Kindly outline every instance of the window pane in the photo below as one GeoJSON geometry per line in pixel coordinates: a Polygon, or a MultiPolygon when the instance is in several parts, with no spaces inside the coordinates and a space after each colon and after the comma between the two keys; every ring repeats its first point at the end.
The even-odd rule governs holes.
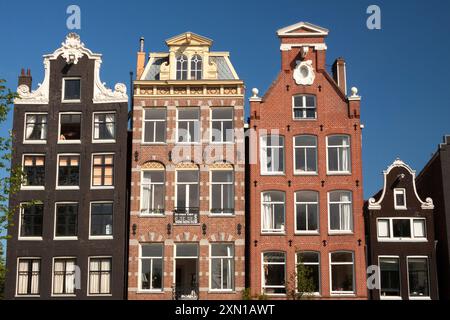
{"type": "Polygon", "coordinates": [[[332,265],[332,291],[337,292],[345,291],[346,292],[353,292],[353,265],[332,265]]]}
{"type": "Polygon", "coordinates": [[[420,219],[416,219],[413,221],[414,231],[414,237],[419,238],[423,238],[426,236],[425,227],[425,220],[420,219]]]}
{"type": "Polygon", "coordinates": [[[211,247],[211,255],[214,256],[219,256],[232,257],[234,254],[233,245],[229,244],[212,244],[211,247]]]}
{"type": "Polygon", "coordinates": [[[77,228],[78,208],[78,204],[57,204],[56,207],[57,212],[56,215],[56,231],[55,236],[62,236],[60,237],[69,236],[77,236],[77,228]]]}
{"type": "Polygon", "coordinates": [[[145,109],[145,120],[165,120],[166,118],[166,110],[164,109],[145,109]]]}
{"type": "Polygon", "coordinates": [[[380,277],[381,283],[380,296],[401,296],[400,289],[400,280],[399,259],[397,258],[380,258],[380,277]]]}
{"type": "Polygon", "coordinates": [[[429,296],[428,261],[426,258],[408,258],[408,276],[410,296],[419,297],[423,296],[425,297],[429,296]]]}
{"type": "Polygon", "coordinates": [[[142,245],[142,257],[162,257],[163,255],[163,246],[160,244],[145,244],[147,245],[142,245]]]}
{"type": "Polygon", "coordinates": [[[378,237],[390,237],[390,232],[389,228],[390,228],[389,224],[389,220],[382,219],[384,220],[378,220],[378,224],[377,222],[378,228],[378,237]]]}
{"type": "Polygon", "coordinates": [[[22,208],[21,234],[20,232],[21,237],[42,237],[43,209],[43,205],[39,204],[34,205],[23,205],[22,208]]]}
{"type": "Polygon", "coordinates": [[[297,262],[306,263],[319,263],[319,254],[316,252],[302,252],[297,254],[297,262]]]}
{"type": "Polygon", "coordinates": [[[64,91],[64,100],[80,100],[81,95],[80,94],[80,88],[81,90],[80,83],[80,79],[64,79],[65,88],[64,91]]]}
{"type": "Polygon", "coordinates": [[[353,262],[353,257],[352,253],[348,252],[335,252],[331,254],[331,261],[332,263],[347,262],[353,262]]]}
{"type": "Polygon", "coordinates": [[[233,109],[231,108],[216,108],[212,109],[212,119],[215,120],[232,120],[233,118],[233,109]]]}
{"type": "Polygon", "coordinates": [[[109,236],[113,234],[113,203],[93,203],[91,206],[91,235],[96,236],[109,236]]]}
{"type": "Polygon", "coordinates": [[[198,255],[198,246],[195,244],[176,244],[176,256],[179,257],[197,257],[198,255]]]}
{"type": "Polygon", "coordinates": [[[177,172],[177,176],[178,182],[187,183],[191,183],[198,182],[198,170],[186,171],[183,170],[182,172],[181,170],[177,172]]]}
{"type": "Polygon", "coordinates": [[[79,114],[61,114],[60,119],[60,135],[59,140],[63,141],[68,140],[80,140],[81,134],[81,115],[79,114]]]}
{"type": "Polygon", "coordinates": [[[403,207],[406,205],[405,200],[405,195],[404,190],[396,190],[394,191],[395,197],[395,202],[396,206],[403,207]]]}
{"type": "Polygon", "coordinates": [[[393,224],[393,236],[396,238],[410,238],[411,236],[411,224],[409,219],[394,219],[392,220],[393,224]]]}

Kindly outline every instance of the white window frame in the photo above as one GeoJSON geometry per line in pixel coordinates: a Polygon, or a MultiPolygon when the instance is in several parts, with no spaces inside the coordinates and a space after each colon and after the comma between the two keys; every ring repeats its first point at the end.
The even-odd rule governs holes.
{"type": "Polygon", "coordinates": [[[190,80],[202,80],[203,78],[204,69],[203,66],[203,58],[200,54],[196,53],[194,54],[188,58],[188,71],[189,69],[188,78],[190,80]],[[192,70],[192,61],[197,55],[199,58],[198,62],[196,64],[196,69],[192,70]],[[200,72],[200,78],[194,77],[192,77],[192,72],[193,70],[196,74],[199,70],[200,72]],[[198,68],[198,67],[200,63],[200,68],[198,68]]]}
{"type": "MultiPolygon", "coordinates": [[[[25,153],[23,154],[22,155],[22,163],[21,161],[22,169],[23,171],[24,165],[25,157],[28,156],[39,156],[44,157],[44,170],[47,171],[45,167],[46,166],[47,158],[46,154],[44,153],[25,153]]],[[[45,185],[41,186],[28,186],[21,184],[20,189],[23,190],[45,190],[45,185]]],[[[47,174],[45,174],[46,176],[47,179],[47,174]]]]}
{"type": "Polygon", "coordinates": [[[82,112],[59,112],[58,117],[58,129],[57,144],[81,144],[81,139],[83,128],[82,126],[83,118],[82,112]],[[78,140],[62,140],[60,139],[61,135],[61,116],[63,115],[80,115],[80,139],[78,140]]]}
{"type": "Polygon", "coordinates": [[[427,223],[426,218],[418,217],[380,217],[376,219],[377,237],[377,242],[428,242],[427,227],[427,223]],[[406,238],[402,238],[394,237],[393,228],[393,220],[410,220],[410,227],[411,237],[406,238]],[[389,220],[389,237],[379,237],[378,226],[379,220],[389,220]],[[414,233],[414,220],[419,220],[424,221],[424,225],[425,237],[416,237],[414,233]]]}
{"type": "Polygon", "coordinates": [[[201,144],[202,137],[201,118],[201,109],[198,107],[177,107],[176,112],[176,133],[175,142],[176,144],[185,145],[197,145],[201,144]],[[194,137],[190,137],[191,139],[194,138],[196,133],[198,136],[198,141],[184,141],[182,142],[178,141],[179,137],[179,125],[180,121],[184,122],[188,122],[188,126],[187,133],[189,133],[191,122],[193,122],[195,132],[194,133],[194,137]],[[191,109],[195,109],[198,111],[198,115],[199,115],[197,119],[182,119],[180,120],[179,115],[180,108],[181,109],[187,110],[191,109]],[[197,130],[196,128],[197,125],[197,130]]]}
{"type": "Polygon", "coordinates": [[[56,173],[55,189],[58,190],[78,190],[80,189],[81,167],[81,154],[79,153],[60,153],[62,154],[57,154],[56,173]],[[79,158],[79,182],[78,186],[59,186],[59,160],[61,156],[78,156],[79,158]]]}
{"type": "Polygon", "coordinates": [[[28,112],[24,113],[24,128],[22,144],[47,144],[47,139],[39,140],[30,140],[26,139],[27,123],[27,116],[30,115],[46,115],[47,117],[47,123],[46,121],[47,129],[47,136],[48,134],[48,119],[49,121],[48,113],[46,112],[28,112]]]}
{"type": "MultiPolygon", "coordinates": [[[[167,132],[168,112],[167,108],[155,107],[157,108],[143,108],[142,113],[142,119],[141,124],[142,128],[141,139],[141,144],[144,145],[166,145],[167,143],[167,132]],[[165,138],[164,141],[145,141],[145,138],[146,122],[163,122],[167,125],[165,125],[165,130],[164,134],[165,138]],[[164,110],[165,114],[165,118],[163,119],[145,119],[145,114],[147,110],[151,110],[153,109],[157,109],[164,110]]],[[[154,127],[154,139],[156,136],[156,124],[154,127]]]]}
{"type": "Polygon", "coordinates": [[[112,286],[113,274],[113,260],[112,256],[90,256],[88,257],[87,274],[87,288],[86,293],[87,291],[87,296],[104,296],[102,297],[112,296],[112,292],[113,290],[112,286]],[[91,259],[110,259],[111,264],[110,267],[110,293],[90,293],[90,270],[91,272],[90,265],[91,259]]]}
{"type": "MultiPolygon", "coordinates": [[[[320,195],[318,191],[314,190],[299,190],[295,192],[294,193],[294,222],[295,232],[293,233],[300,235],[315,235],[320,234],[320,195]],[[297,205],[299,205],[300,204],[308,204],[306,205],[315,204],[317,205],[317,229],[315,230],[298,230],[297,221],[297,205]],[[314,192],[317,196],[317,202],[297,202],[297,193],[301,193],[302,192],[314,192]]],[[[307,225],[308,223],[308,208],[307,210],[307,225]]],[[[304,252],[308,252],[306,251],[301,251],[304,252]]]]}
{"type": "Polygon", "coordinates": [[[215,185],[220,185],[222,186],[221,190],[222,190],[221,196],[220,194],[222,206],[221,210],[222,209],[224,209],[223,203],[224,201],[223,196],[222,198],[223,192],[223,185],[231,185],[233,189],[233,195],[232,199],[234,203],[235,204],[235,181],[235,171],[232,169],[214,169],[209,171],[209,201],[210,215],[213,216],[217,216],[221,217],[226,216],[235,216],[235,209],[235,205],[233,207],[234,211],[234,213],[216,213],[212,212],[212,186],[215,185]],[[212,178],[213,174],[213,172],[219,172],[217,171],[226,172],[231,172],[232,176],[232,182],[213,182],[212,178]]]}
{"type": "MultiPolygon", "coordinates": [[[[161,243],[156,242],[152,243],[140,243],[139,245],[138,268],[138,284],[137,289],[138,287],[138,292],[153,293],[164,293],[164,287],[165,289],[164,283],[165,277],[164,275],[165,271],[164,266],[165,268],[165,263],[164,259],[165,253],[165,247],[164,243],[161,243]],[[162,263],[162,277],[161,281],[162,287],[161,289],[142,289],[142,260],[146,260],[144,259],[161,259],[162,263]],[[142,247],[146,245],[146,244],[150,244],[154,245],[156,244],[162,246],[162,256],[160,257],[143,257],[142,254],[142,247]]],[[[153,272],[152,267],[153,267],[153,263],[152,261],[151,267],[151,271],[153,272]]],[[[151,285],[152,287],[152,283],[150,283],[151,285]]],[[[175,278],[175,273],[174,276],[175,278]]]]}
{"type": "Polygon", "coordinates": [[[353,251],[343,250],[339,250],[335,251],[329,252],[329,267],[330,295],[333,296],[348,296],[355,295],[356,291],[355,292],[356,288],[355,261],[355,254],[353,251]],[[333,281],[332,276],[332,266],[335,265],[351,265],[353,266],[352,271],[352,283],[353,291],[332,291],[332,285],[333,281]],[[352,255],[352,262],[341,262],[333,263],[331,259],[333,253],[351,253],[352,255]]]}
{"type": "MultiPolygon", "coordinates": [[[[197,171],[198,173],[198,180],[195,184],[195,182],[182,182],[181,184],[187,186],[186,193],[186,204],[185,209],[191,208],[190,203],[190,186],[193,185],[197,185],[197,186],[199,193],[199,198],[200,196],[200,191],[201,173],[200,168],[190,168],[188,169],[176,169],[175,172],[175,198],[174,207],[177,208],[178,198],[178,187],[179,183],[178,178],[178,172],[181,171],[197,171]]],[[[199,212],[201,203],[200,198],[199,200],[199,212]]]]}
{"type": "Polygon", "coordinates": [[[317,136],[310,134],[303,134],[301,135],[297,135],[293,137],[293,157],[294,175],[310,176],[311,175],[318,175],[318,140],[317,136]],[[305,156],[305,161],[307,161],[306,152],[307,154],[307,149],[315,149],[316,153],[315,163],[316,165],[316,170],[314,171],[301,171],[296,168],[296,150],[298,149],[306,149],[304,150],[305,156]],[[297,146],[296,143],[296,139],[297,137],[301,137],[303,136],[307,136],[314,137],[316,143],[315,147],[307,146],[297,146]]]}
{"type": "Polygon", "coordinates": [[[292,96],[292,119],[295,121],[306,121],[317,120],[317,98],[315,95],[309,94],[298,94],[292,96]],[[295,98],[298,97],[302,97],[303,102],[304,106],[303,109],[314,109],[315,113],[315,114],[314,118],[310,118],[306,117],[306,112],[304,111],[303,113],[304,117],[298,118],[295,117],[295,110],[294,112],[295,106],[295,98]],[[314,97],[314,104],[315,102],[314,108],[306,106],[306,97],[309,97],[307,96],[314,97]]]}
{"type": "Polygon", "coordinates": [[[67,241],[71,241],[78,240],[78,236],[79,232],[78,233],[80,221],[80,203],[78,202],[69,201],[67,202],[55,202],[54,207],[54,213],[53,240],[58,241],[62,241],[66,240],[67,241]],[[77,205],[77,236],[56,236],[57,220],[57,206],[60,205],[66,205],[64,204],[71,205],[77,205]]]}
{"type": "MultiPolygon", "coordinates": [[[[74,284],[74,293],[67,294],[63,293],[62,294],[58,293],[54,293],[54,288],[55,268],[55,260],[73,260],[75,261],[74,266],[74,276],[75,278],[77,274],[77,270],[78,264],[77,266],[78,261],[77,257],[73,256],[56,256],[52,258],[52,263],[51,284],[51,296],[54,297],[75,297],[77,288],[76,288],[74,284]]],[[[76,284],[76,279],[75,282],[76,284]]]]}
{"type": "Polygon", "coordinates": [[[211,108],[210,109],[210,121],[209,125],[210,133],[210,143],[213,144],[233,144],[235,143],[235,139],[234,128],[235,127],[234,120],[235,111],[233,107],[213,107],[211,108]],[[232,113],[232,114],[231,118],[227,119],[222,118],[220,119],[213,119],[213,110],[215,110],[216,109],[231,109],[232,113]],[[224,122],[228,122],[231,121],[232,125],[232,129],[233,133],[232,140],[230,141],[223,141],[223,124],[224,122]],[[221,132],[220,141],[213,141],[213,122],[220,122],[221,124],[221,132]]]}
{"type": "Polygon", "coordinates": [[[328,232],[330,235],[343,234],[353,234],[354,232],[354,211],[353,192],[350,190],[331,190],[327,192],[327,205],[328,215],[328,232]],[[347,204],[350,203],[350,207],[351,211],[350,215],[351,221],[351,230],[332,230],[331,227],[331,204],[340,204],[339,208],[340,212],[339,216],[341,217],[342,214],[341,209],[342,211],[341,205],[343,204],[347,204]],[[350,202],[331,202],[330,199],[330,194],[333,192],[346,192],[350,194],[350,202]]]}
{"type": "Polygon", "coordinates": [[[261,252],[261,293],[266,295],[269,296],[286,296],[287,294],[287,278],[286,280],[287,274],[286,275],[287,269],[287,255],[285,251],[282,251],[271,250],[267,251],[261,252]],[[285,283],[283,286],[268,286],[270,287],[265,286],[265,281],[264,266],[266,265],[284,265],[284,269],[285,283]],[[278,262],[265,262],[264,259],[264,255],[267,253],[283,253],[284,257],[284,263],[278,262]],[[286,291],[286,293],[266,293],[265,290],[267,288],[275,288],[273,289],[284,288],[286,291]]]}
{"type": "Polygon", "coordinates": [[[401,269],[400,265],[401,261],[400,262],[400,257],[395,255],[381,255],[379,256],[378,257],[378,264],[379,270],[378,275],[378,279],[380,286],[380,288],[378,289],[380,300],[402,300],[402,299],[401,295],[399,296],[382,296],[381,293],[381,263],[380,259],[397,259],[399,264],[398,263],[399,269],[399,276],[400,294],[401,294],[402,288],[402,284],[401,269]]]}
{"type": "Polygon", "coordinates": [[[397,210],[407,210],[406,195],[406,189],[402,188],[396,188],[393,190],[394,202],[394,208],[397,210]],[[404,200],[404,205],[398,205],[397,202],[397,195],[402,195],[404,200]]]}
{"type": "Polygon", "coordinates": [[[19,298],[24,297],[29,298],[36,297],[40,297],[41,290],[41,285],[42,265],[42,258],[40,257],[24,257],[20,256],[22,257],[17,257],[16,262],[16,275],[15,284],[16,282],[15,291],[15,297],[19,298]],[[22,260],[39,260],[39,269],[38,288],[39,294],[19,294],[19,269],[20,261],[22,260]]]}
{"type": "Polygon", "coordinates": [[[352,145],[351,136],[347,134],[332,134],[326,137],[326,157],[327,175],[350,175],[352,172],[352,151],[351,147],[352,145]],[[338,146],[329,146],[329,138],[332,137],[336,137],[334,136],[346,137],[348,138],[349,146],[347,147],[349,151],[348,152],[349,171],[331,171],[329,168],[329,148],[343,148],[343,146],[342,145],[338,146]]]}
{"type": "Polygon", "coordinates": [[[114,202],[112,201],[93,201],[89,202],[89,240],[110,240],[114,238],[114,210],[114,202]],[[111,204],[112,206],[112,234],[110,235],[93,235],[91,234],[92,220],[92,205],[95,204],[111,204]]]}
{"type": "MultiPolygon", "coordinates": [[[[275,134],[266,134],[268,135],[261,136],[260,139],[260,146],[259,150],[260,158],[260,171],[261,175],[270,176],[277,176],[281,175],[281,176],[285,175],[286,168],[285,149],[285,137],[281,135],[275,134]],[[268,171],[267,168],[267,150],[268,148],[275,149],[280,149],[282,150],[283,158],[283,171],[268,171]],[[277,137],[282,138],[283,144],[282,146],[278,145],[279,146],[273,146],[267,147],[266,143],[264,141],[265,138],[267,142],[267,138],[272,137],[272,136],[276,136],[277,137]]],[[[272,164],[273,166],[273,162],[272,160],[272,164]]]]}
{"type": "Polygon", "coordinates": [[[411,296],[410,294],[409,275],[409,259],[426,259],[427,263],[428,279],[428,291],[430,295],[431,293],[430,268],[430,260],[428,256],[413,255],[411,256],[407,256],[406,258],[407,276],[408,292],[408,296],[410,300],[431,300],[431,295],[427,296],[419,297],[411,296]]]}
{"type": "MultiPolygon", "coordinates": [[[[260,200],[261,220],[261,234],[269,234],[281,235],[286,233],[286,194],[284,191],[274,190],[266,190],[260,192],[261,202],[260,200]],[[270,203],[272,207],[272,209],[274,204],[280,204],[282,203],[284,207],[283,213],[284,223],[284,228],[282,229],[278,229],[264,230],[263,228],[264,200],[264,193],[275,192],[282,193],[283,195],[284,200],[283,202],[277,201],[271,201],[270,203]]],[[[274,219],[274,212],[272,212],[272,219],[274,219]]]]}
{"type": "Polygon", "coordinates": [[[117,115],[116,111],[96,111],[92,113],[92,143],[116,143],[118,122],[117,115]],[[115,138],[113,139],[95,139],[95,116],[102,114],[114,114],[114,130],[115,138]]]}
{"type": "Polygon", "coordinates": [[[187,54],[183,53],[181,53],[175,56],[175,79],[179,81],[185,81],[190,80],[190,59],[187,54]],[[180,70],[178,67],[179,58],[182,57],[186,59],[186,67],[187,65],[186,71],[184,68],[183,70],[182,63],[180,70]],[[182,73],[185,71],[186,73],[186,77],[185,79],[181,79],[184,77],[181,77],[179,80],[177,76],[178,72],[180,72],[182,76],[182,73]]]}
{"type": "Polygon", "coordinates": [[[113,189],[115,188],[116,180],[116,160],[117,162],[116,154],[113,152],[107,152],[103,153],[99,152],[101,153],[92,153],[91,156],[90,173],[91,171],[90,178],[90,189],[113,189]],[[109,186],[95,186],[93,185],[94,161],[94,156],[99,156],[101,155],[112,155],[113,157],[113,185],[109,186]]]}
{"type": "MultiPolygon", "coordinates": [[[[139,212],[139,216],[144,217],[165,217],[166,202],[165,200],[167,188],[166,173],[165,169],[142,169],[140,175],[140,191],[139,212]],[[152,213],[144,212],[143,203],[143,199],[144,189],[143,191],[144,182],[143,184],[144,178],[144,174],[147,172],[162,172],[164,176],[164,181],[163,183],[151,183],[151,185],[160,185],[162,184],[164,187],[164,212],[160,214],[156,213],[152,213]]],[[[151,190],[153,190],[153,195],[152,195],[154,198],[154,189],[151,190]]]]}
{"type": "Polygon", "coordinates": [[[61,92],[62,92],[61,98],[61,102],[64,103],[81,103],[82,91],[82,81],[81,77],[63,77],[62,80],[62,88],[61,92]],[[65,99],[65,81],[67,80],[80,80],[80,99],[69,100],[65,99]]]}
{"type": "Polygon", "coordinates": [[[214,243],[216,242],[211,242],[209,246],[209,292],[234,292],[235,284],[235,262],[236,252],[234,243],[220,242],[214,243]],[[225,288],[217,289],[212,289],[212,259],[221,259],[221,285],[223,288],[223,263],[227,260],[231,260],[232,270],[230,270],[232,278],[232,282],[231,289],[223,289],[225,288]],[[212,245],[231,245],[233,248],[233,256],[212,256],[212,245]]]}
{"type": "MultiPolygon", "coordinates": [[[[295,263],[296,269],[299,264],[298,259],[298,254],[301,253],[313,253],[317,254],[318,258],[318,262],[316,263],[317,262],[311,263],[313,262],[301,263],[304,265],[318,265],[319,269],[319,281],[318,285],[319,291],[317,292],[305,293],[306,296],[321,296],[321,284],[322,280],[321,273],[321,255],[320,251],[308,250],[301,250],[295,252],[295,263]]],[[[297,293],[301,293],[298,291],[297,278],[296,280],[295,291],[297,293]]]]}
{"type": "Polygon", "coordinates": [[[43,206],[43,210],[42,219],[43,219],[42,226],[42,236],[38,236],[36,237],[34,236],[30,237],[22,236],[21,233],[22,220],[23,210],[24,209],[23,206],[24,205],[30,204],[30,202],[21,202],[19,205],[20,209],[19,213],[20,213],[19,217],[18,232],[18,240],[23,241],[42,241],[43,239],[43,232],[45,207],[43,203],[38,205],[42,205],[43,206]]]}

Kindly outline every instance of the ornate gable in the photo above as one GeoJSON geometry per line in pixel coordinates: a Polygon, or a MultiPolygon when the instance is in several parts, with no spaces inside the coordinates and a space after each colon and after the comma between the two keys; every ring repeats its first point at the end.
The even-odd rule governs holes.
{"type": "Polygon", "coordinates": [[[211,46],[213,41],[210,39],[191,32],[186,32],[179,35],[173,37],[167,40],[166,39],[166,43],[169,47],[176,46],[204,46],[209,47],[211,46]]]}
{"type": "Polygon", "coordinates": [[[297,22],[299,23],[282,28],[277,31],[277,35],[280,37],[323,37],[328,36],[329,30],[313,24],[306,22],[297,22]]]}

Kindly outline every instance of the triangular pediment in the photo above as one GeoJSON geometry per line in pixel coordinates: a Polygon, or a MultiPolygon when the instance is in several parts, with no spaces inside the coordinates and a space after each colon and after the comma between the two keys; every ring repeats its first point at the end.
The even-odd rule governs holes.
{"type": "Polygon", "coordinates": [[[295,37],[300,36],[306,37],[304,36],[313,37],[323,37],[328,36],[329,30],[313,24],[306,22],[300,22],[283,28],[282,28],[277,31],[277,35],[281,37],[295,37]]]}
{"type": "Polygon", "coordinates": [[[199,35],[192,32],[186,32],[179,35],[173,37],[165,41],[168,46],[206,46],[210,47],[212,44],[212,40],[208,38],[199,35]]]}

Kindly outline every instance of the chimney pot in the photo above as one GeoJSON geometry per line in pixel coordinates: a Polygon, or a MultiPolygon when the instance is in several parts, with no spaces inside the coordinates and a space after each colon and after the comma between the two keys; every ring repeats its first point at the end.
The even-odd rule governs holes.
{"type": "Polygon", "coordinates": [[[341,57],[340,57],[334,62],[332,70],[333,76],[333,77],[336,82],[338,86],[345,95],[347,95],[346,71],[346,69],[345,60],[341,57]]]}
{"type": "Polygon", "coordinates": [[[32,83],[31,69],[27,69],[27,71],[25,74],[25,69],[23,68],[22,67],[20,75],[18,78],[18,85],[25,85],[29,87],[29,88],[31,92],[32,83]]]}

